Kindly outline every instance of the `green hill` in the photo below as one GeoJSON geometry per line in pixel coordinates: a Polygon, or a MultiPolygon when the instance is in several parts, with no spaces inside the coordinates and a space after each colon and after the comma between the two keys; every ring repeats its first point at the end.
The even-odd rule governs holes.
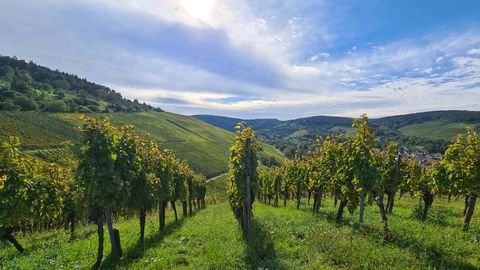
{"type": "MultiPolygon", "coordinates": [[[[166,112],[142,112],[138,113],[116,113],[104,114],[100,113],[91,115],[98,118],[108,116],[114,125],[118,126],[126,124],[133,124],[139,132],[146,135],[147,133],[163,147],[173,150],[180,158],[185,159],[194,170],[210,177],[227,171],[227,164],[229,149],[233,139],[233,133],[209,125],[195,118],[166,112]]],[[[71,155],[68,145],[80,142],[82,136],[75,128],[81,126],[80,114],[61,114],[30,112],[0,112],[0,139],[12,135],[20,137],[26,152],[52,162],[57,162],[67,155],[71,155]]],[[[278,160],[283,159],[270,145],[265,145],[264,150],[259,157],[269,157],[273,156],[278,160]]]]}
{"type": "MultiPolygon", "coordinates": [[[[480,112],[472,111],[434,111],[370,119],[371,125],[376,131],[380,146],[384,145],[390,141],[397,141],[404,147],[422,149],[432,152],[442,152],[454,136],[459,133],[465,133],[465,126],[480,127],[480,112]]],[[[275,146],[288,155],[298,152],[305,151],[315,143],[318,136],[324,136],[334,133],[344,133],[348,135],[353,134],[352,123],[354,118],[326,116],[315,116],[311,117],[282,121],[274,119],[258,119],[242,120],[253,127],[266,142],[275,146]]],[[[230,131],[233,125],[242,119],[207,115],[194,116],[212,125],[226,129],[230,131]]]]}
{"type": "MultiPolygon", "coordinates": [[[[229,149],[233,139],[233,133],[214,127],[192,117],[163,112],[158,108],[123,98],[119,93],[107,87],[90,82],[77,76],[40,66],[32,62],[25,62],[14,57],[0,56],[0,139],[13,135],[20,137],[25,152],[51,162],[55,162],[65,165],[70,162],[74,149],[70,145],[80,143],[81,135],[75,128],[81,126],[80,115],[85,114],[100,118],[106,116],[110,117],[113,124],[118,126],[128,124],[136,126],[138,131],[144,135],[148,134],[163,147],[173,150],[180,158],[187,160],[192,168],[208,177],[226,172],[229,149]]],[[[278,160],[283,159],[273,147],[266,145],[259,158],[269,159],[272,155],[278,160]]]]}
{"type": "Polygon", "coordinates": [[[399,130],[402,134],[409,136],[415,136],[424,138],[428,138],[445,140],[449,141],[453,138],[458,134],[465,133],[466,127],[472,127],[474,128],[479,126],[479,124],[471,124],[463,122],[451,122],[447,120],[435,120],[418,124],[414,124],[401,127],[399,130]]]}
{"type": "Polygon", "coordinates": [[[226,130],[230,131],[234,131],[236,125],[240,122],[244,122],[248,125],[257,130],[267,129],[278,125],[282,123],[282,121],[275,119],[246,119],[248,120],[243,119],[211,115],[194,115],[194,117],[208,123],[226,130]]]}
{"type": "Polygon", "coordinates": [[[142,104],[136,100],[132,101],[121,96],[121,94],[105,86],[93,83],[77,76],[40,66],[32,62],[27,62],[10,57],[0,55],[0,110],[5,111],[35,111],[58,112],[80,112],[84,113],[99,112],[129,112],[152,111],[162,111],[161,109],[153,107],[144,103],[142,104]]]}

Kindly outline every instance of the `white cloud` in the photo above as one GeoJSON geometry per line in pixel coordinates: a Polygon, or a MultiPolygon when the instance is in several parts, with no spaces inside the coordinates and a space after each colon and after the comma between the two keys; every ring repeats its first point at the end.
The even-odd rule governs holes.
{"type": "Polygon", "coordinates": [[[382,44],[368,43],[368,50],[360,43],[344,52],[335,51],[334,41],[339,37],[335,30],[317,22],[327,17],[332,4],[325,1],[300,4],[295,1],[279,4],[274,1],[249,2],[228,0],[214,2],[208,16],[193,18],[177,0],[82,0],[70,1],[50,0],[34,3],[24,0],[7,2],[0,11],[0,53],[34,60],[41,64],[60,69],[118,89],[126,96],[162,106],[168,110],[186,113],[204,112],[245,117],[294,117],[321,114],[355,116],[363,112],[376,116],[434,109],[479,109],[480,68],[480,30],[475,28],[463,31],[447,31],[413,39],[404,39],[382,44]],[[191,55],[172,55],[171,51],[161,51],[161,46],[169,37],[157,36],[156,24],[164,26],[181,26],[193,41],[201,39],[202,29],[215,34],[217,41],[198,43],[202,46],[221,44],[225,50],[224,54],[241,55],[237,58],[215,59],[221,63],[216,69],[193,62],[192,57],[210,60],[221,52],[215,51],[204,57],[194,54],[204,52],[191,44],[173,43],[172,47],[184,46],[191,55]],[[79,19],[68,15],[84,9],[102,14],[106,13],[124,23],[115,24],[104,18],[91,17],[79,19]],[[221,72],[237,64],[238,59],[253,64],[238,67],[254,80],[221,72]],[[305,11],[313,4],[321,6],[312,15],[305,11]],[[145,20],[152,29],[142,29],[145,20]],[[169,104],[168,99],[179,101],[169,104]],[[221,99],[232,99],[228,103],[221,99]],[[92,28],[91,20],[97,27],[92,28]]]}
{"type": "Polygon", "coordinates": [[[310,61],[312,62],[316,62],[319,58],[323,58],[325,59],[330,57],[330,54],[326,52],[321,52],[323,53],[319,53],[314,55],[310,57],[310,61]]]}
{"type": "Polygon", "coordinates": [[[468,54],[473,55],[480,55],[480,48],[475,48],[470,50],[469,49],[468,54]]]}

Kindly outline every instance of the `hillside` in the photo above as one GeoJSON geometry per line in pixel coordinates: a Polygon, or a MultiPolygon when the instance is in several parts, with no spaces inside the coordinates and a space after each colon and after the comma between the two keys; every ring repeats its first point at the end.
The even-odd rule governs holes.
{"type": "MultiPolygon", "coordinates": [[[[173,150],[181,158],[187,160],[192,169],[209,177],[226,172],[229,148],[233,140],[233,133],[214,127],[194,118],[166,112],[140,112],[138,113],[113,113],[105,114],[99,113],[90,115],[97,117],[110,117],[113,124],[117,126],[128,124],[134,125],[140,133],[147,134],[158,142],[160,146],[173,150]]],[[[62,162],[62,158],[73,154],[70,145],[80,142],[81,135],[75,128],[81,126],[80,114],[41,113],[33,112],[0,112],[0,139],[13,135],[21,138],[24,150],[28,153],[52,162],[62,162]]],[[[265,145],[264,150],[259,157],[269,158],[273,156],[278,160],[283,159],[271,146],[265,145]]]]}
{"type": "Polygon", "coordinates": [[[153,107],[144,103],[142,104],[136,100],[132,101],[121,96],[121,94],[105,86],[93,83],[77,76],[40,66],[32,62],[26,62],[18,59],[0,55],[0,111],[34,111],[57,112],[79,112],[83,113],[102,112],[129,112],[152,111],[162,111],[161,109],[153,107]]]}
{"type": "MultiPolygon", "coordinates": [[[[376,130],[380,145],[384,145],[389,141],[398,141],[403,147],[425,150],[432,152],[442,152],[448,143],[457,133],[464,133],[466,126],[476,127],[480,126],[480,112],[470,111],[435,111],[371,119],[371,124],[376,130]]],[[[248,125],[252,126],[263,139],[288,154],[298,151],[305,151],[314,144],[317,137],[335,133],[341,133],[352,134],[352,126],[353,118],[324,116],[311,117],[282,121],[274,119],[258,119],[244,120],[248,125]]],[[[234,125],[242,119],[203,115],[198,115],[197,118],[210,124],[231,131],[234,125]]]]}
{"type": "Polygon", "coordinates": [[[415,136],[419,137],[437,139],[446,140],[450,140],[458,134],[465,133],[465,127],[472,127],[474,128],[480,125],[476,123],[467,123],[466,121],[458,122],[451,122],[447,120],[435,120],[417,124],[413,124],[401,127],[399,130],[402,134],[409,136],[415,136]]]}
{"type": "Polygon", "coordinates": [[[279,125],[283,122],[276,119],[243,119],[211,115],[194,115],[194,117],[208,123],[226,130],[230,131],[234,131],[236,125],[240,122],[244,122],[248,125],[255,129],[255,130],[266,129],[279,125]]]}

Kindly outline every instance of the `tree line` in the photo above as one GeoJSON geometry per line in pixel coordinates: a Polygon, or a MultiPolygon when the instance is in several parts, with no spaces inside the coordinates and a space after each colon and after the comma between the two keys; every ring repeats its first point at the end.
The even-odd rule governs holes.
{"type": "Polygon", "coordinates": [[[101,120],[89,117],[83,117],[83,125],[80,129],[83,135],[78,161],[78,165],[74,173],[53,164],[46,164],[21,153],[19,138],[12,137],[2,142],[0,149],[0,239],[12,242],[21,253],[23,248],[14,237],[14,232],[21,230],[28,231],[56,228],[69,225],[73,238],[75,231],[75,221],[87,215],[97,226],[98,244],[97,259],[93,268],[99,268],[103,256],[104,228],[105,223],[109,234],[113,256],[118,258],[122,256],[119,231],[113,227],[114,217],[122,214],[130,216],[135,213],[138,217],[140,230],[139,241],[144,242],[146,215],[148,211],[158,210],[159,231],[165,230],[165,210],[170,202],[176,221],[178,217],[176,203],[180,203],[183,216],[192,215],[193,209],[205,207],[206,181],[205,177],[194,173],[184,161],[178,159],[173,152],[159,147],[157,143],[147,137],[143,137],[136,133],[134,126],[128,125],[118,128],[112,126],[107,118],[101,120]]]}
{"type": "Polygon", "coordinates": [[[73,75],[62,72],[52,70],[42,66],[37,65],[32,62],[27,62],[19,60],[14,57],[0,56],[0,110],[11,111],[35,111],[58,112],[78,112],[82,113],[101,112],[127,112],[150,111],[163,111],[141,102],[137,100],[132,101],[121,96],[121,94],[107,87],[93,83],[73,75]]]}
{"type": "Polygon", "coordinates": [[[368,118],[363,114],[359,119],[354,120],[353,126],[356,130],[355,137],[331,136],[318,139],[316,149],[301,157],[297,156],[285,161],[282,166],[271,169],[262,169],[259,174],[257,198],[266,203],[273,203],[277,208],[282,197],[284,207],[289,199],[295,199],[299,209],[301,198],[307,198],[308,205],[313,198],[312,211],[317,213],[322,205],[322,199],[329,195],[334,198],[334,203],[337,207],[336,222],[341,223],[345,208],[352,213],[358,208],[358,222],[362,225],[366,203],[374,203],[378,206],[384,229],[384,238],[389,238],[388,223],[388,214],[393,212],[396,194],[409,194],[423,200],[423,210],[419,218],[425,220],[436,195],[457,196],[464,196],[465,202],[463,230],[468,230],[478,194],[480,190],[480,136],[472,129],[468,129],[466,136],[458,135],[455,141],[446,150],[442,160],[424,168],[415,158],[401,157],[398,144],[392,142],[382,149],[375,148],[376,139],[374,130],[368,126],[368,118]]]}

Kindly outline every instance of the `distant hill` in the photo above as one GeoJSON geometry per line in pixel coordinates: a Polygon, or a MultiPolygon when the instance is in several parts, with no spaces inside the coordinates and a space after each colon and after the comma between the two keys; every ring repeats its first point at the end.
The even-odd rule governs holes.
{"type": "MultiPolygon", "coordinates": [[[[443,152],[448,144],[456,134],[465,132],[465,127],[470,126],[476,128],[480,127],[480,112],[474,111],[433,111],[371,119],[371,124],[375,129],[381,146],[390,141],[397,141],[404,147],[435,152],[443,152]]],[[[256,119],[244,120],[248,125],[252,126],[263,139],[288,154],[297,151],[304,152],[315,143],[317,137],[332,134],[344,133],[348,135],[353,134],[352,123],[354,118],[323,116],[309,117],[283,121],[275,119],[256,119]]],[[[194,116],[212,125],[230,130],[234,124],[242,119],[205,115],[194,116]]]]}
{"type": "Polygon", "coordinates": [[[422,112],[402,115],[392,116],[375,119],[374,118],[373,122],[378,125],[383,125],[387,126],[391,128],[401,128],[409,125],[426,123],[433,121],[440,121],[452,123],[459,123],[476,124],[480,123],[480,111],[447,110],[449,111],[438,111],[422,112]]]}
{"type": "Polygon", "coordinates": [[[105,86],[93,83],[77,76],[40,66],[32,62],[27,62],[19,60],[14,57],[0,56],[0,111],[33,111],[56,112],[79,112],[84,113],[107,112],[130,112],[153,111],[162,111],[161,109],[153,107],[144,103],[140,103],[136,100],[130,100],[121,96],[121,94],[105,86]]]}
{"type": "MultiPolygon", "coordinates": [[[[153,139],[157,141],[161,147],[173,150],[180,159],[185,159],[194,170],[209,177],[227,172],[228,164],[229,149],[233,141],[233,133],[210,125],[195,118],[166,112],[140,112],[138,113],[97,113],[89,115],[99,118],[104,117],[109,117],[115,126],[130,124],[134,125],[141,134],[148,134],[153,139]]],[[[81,126],[80,114],[74,113],[12,112],[2,111],[0,115],[0,141],[8,136],[20,136],[24,152],[43,159],[49,162],[56,162],[61,163],[73,156],[72,148],[68,145],[79,143],[81,139],[81,135],[75,128],[81,126]]],[[[270,145],[264,145],[264,151],[258,156],[262,160],[268,160],[273,158],[279,162],[284,158],[270,145]]]]}
{"type": "Polygon", "coordinates": [[[275,119],[255,119],[247,120],[243,119],[226,117],[222,116],[208,115],[196,115],[192,116],[205,122],[221,128],[230,131],[235,131],[235,126],[240,122],[244,122],[256,130],[259,129],[264,129],[273,127],[282,123],[282,121],[275,119]]]}

